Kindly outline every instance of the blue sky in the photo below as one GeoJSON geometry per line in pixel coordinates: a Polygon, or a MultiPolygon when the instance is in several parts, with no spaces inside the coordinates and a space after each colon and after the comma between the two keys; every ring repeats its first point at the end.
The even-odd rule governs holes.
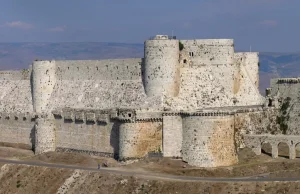
{"type": "Polygon", "coordinates": [[[172,0],[67,0],[0,0],[0,42],[83,42],[87,41],[98,42],[108,42],[141,43],[150,36],[157,34],[175,34],[179,39],[212,38],[234,38],[237,50],[249,50],[251,44],[253,50],[257,51],[300,52],[300,46],[300,0],[294,0],[172,0]]]}

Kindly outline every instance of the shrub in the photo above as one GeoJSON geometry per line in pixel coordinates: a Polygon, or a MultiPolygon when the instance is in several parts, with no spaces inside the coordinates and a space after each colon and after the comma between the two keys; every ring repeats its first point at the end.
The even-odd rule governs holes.
{"type": "Polygon", "coordinates": [[[179,41],[179,49],[181,52],[184,48],[184,45],[179,41]]]}

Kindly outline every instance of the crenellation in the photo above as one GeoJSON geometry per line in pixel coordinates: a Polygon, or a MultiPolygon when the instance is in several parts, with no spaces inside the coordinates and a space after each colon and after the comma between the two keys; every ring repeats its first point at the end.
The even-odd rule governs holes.
{"type": "Polygon", "coordinates": [[[279,79],[274,79],[274,81],[275,81],[279,84],[283,84],[287,83],[290,84],[295,84],[300,82],[300,78],[277,78],[279,79]]]}
{"type": "Polygon", "coordinates": [[[75,122],[76,121],[82,122],[85,121],[84,113],[80,111],[74,113],[75,118],[75,122]]]}
{"type": "Polygon", "coordinates": [[[63,113],[63,116],[64,120],[74,121],[75,120],[74,117],[74,112],[70,111],[66,111],[66,109],[63,113]]]}
{"type": "Polygon", "coordinates": [[[95,113],[91,112],[87,112],[85,115],[85,118],[87,122],[95,122],[96,120],[96,118],[95,113]]]}

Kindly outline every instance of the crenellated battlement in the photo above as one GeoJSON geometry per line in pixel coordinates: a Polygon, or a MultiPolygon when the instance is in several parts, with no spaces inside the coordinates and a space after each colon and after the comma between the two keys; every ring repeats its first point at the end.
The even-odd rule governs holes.
{"type": "Polygon", "coordinates": [[[276,83],[281,84],[295,84],[300,83],[300,78],[278,78],[280,79],[275,79],[276,81],[276,83]]]}
{"type": "Polygon", "coordinates": [[[36,114],[30,113],[14,113],[10,112],[10,113],[5,112],[1,112],[0,115],[0,120],[4,120],[18,122],[35,122],[36,116],[36,114]]]}
{"type": "Polygon", "coordinates": [[[86,109],[80,109],[64,108],[66,109],[52,111],[52,113],[55,119],[60,120],[65,120],[70,122],[79,123],[87,123],[94,124],[98,123],[121,122],[129,122],[133,123],[138,122],[161,122],[162,120],[162,112],[138,112],[137,113],[135,109],[108,109],[104,110],[86,109]]]}

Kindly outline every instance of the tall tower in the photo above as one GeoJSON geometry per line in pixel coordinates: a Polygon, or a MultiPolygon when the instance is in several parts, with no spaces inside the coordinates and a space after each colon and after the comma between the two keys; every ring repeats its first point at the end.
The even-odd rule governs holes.
{"type": "Polygon", "coordinates": [[[144,59],[143,78],[145,90],[147,96],[162,96],[164,93],[169,96],[177,96],[180,86],[179,56],[179,41],[164,35],[156,35],[153,39],[145,41],[144,55],[144,59]]]}
{"type": "Polygon", "coordinates": [[[55,124],[53,116],[50,112],[51,110],[47,106],[51,98],[52,93],[56,82],[56,66],[54,61],[34,61],[32,68],[32,88],[33,106],[34,110],[38,116],[36,119],[35,128],[35,153],[38,154],[50,151],[55,151],[55,124]]]}

